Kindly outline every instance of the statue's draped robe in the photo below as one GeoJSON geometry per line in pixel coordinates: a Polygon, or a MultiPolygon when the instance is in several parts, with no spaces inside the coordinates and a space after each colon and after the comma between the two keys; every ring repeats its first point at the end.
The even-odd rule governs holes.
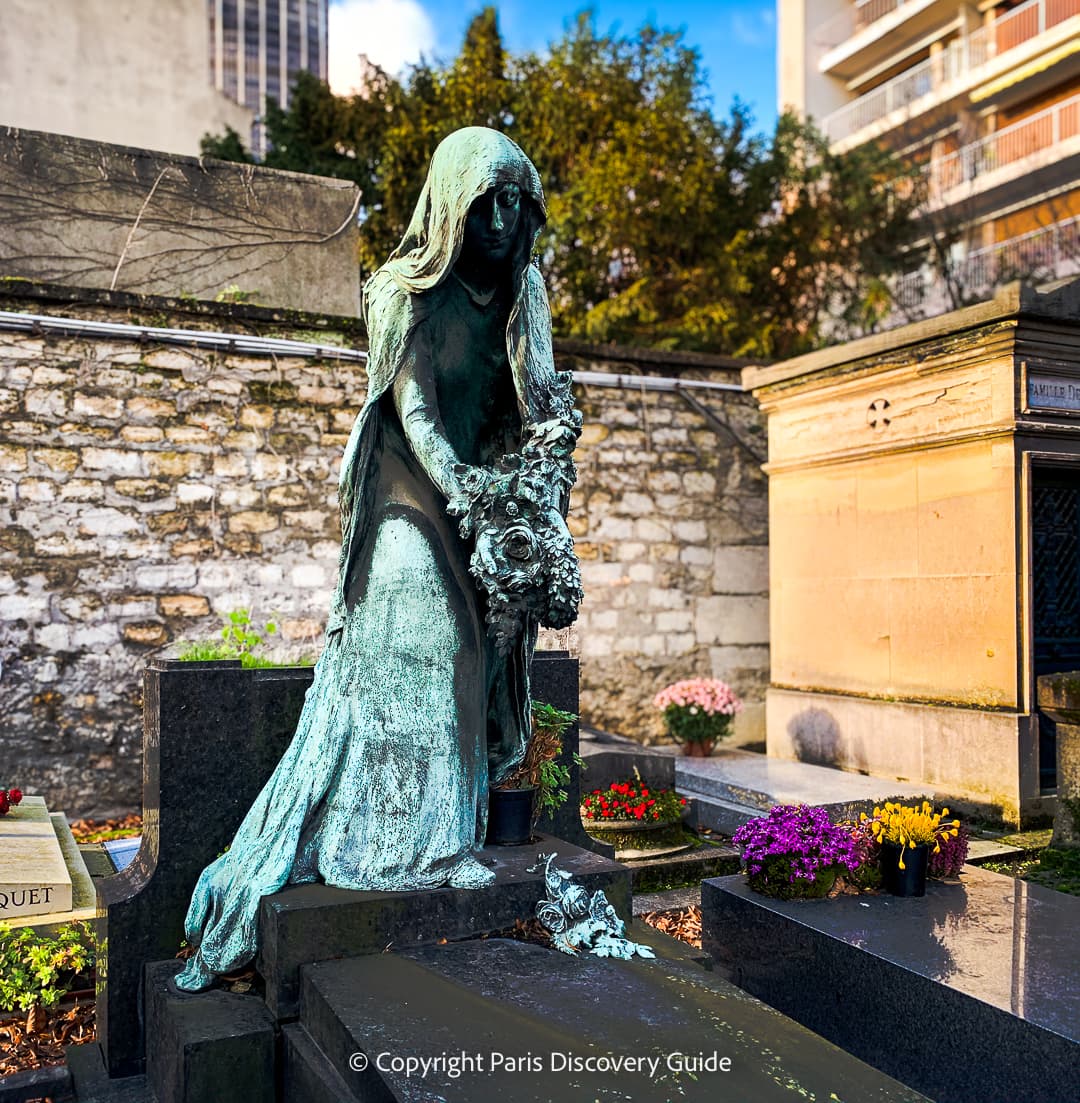
{"type": "Polygon", "coordinates": [[[184,927],[196,950],[177,983],[194,990],[255,956],[259,900],[289,883],[316,881],[351,889],[403,890],[487,884],[492,874],[475,860],[486,829],[488,784],[519,765],[529,729],[528,666],[537,631],[530,623],[509,655],[497,657],[485,632],[483,602],[468,572],[469,545],[459,535],[431,459],[418,453],[407,426],[412,417],[433,419],[463,464],[478,465],[516,447],[523,424],[543,420],[569,399],[567,382],[553,370],[546,293],[528,257],[543,216],[543,198],[534,168],[512,142],[492,131],[469,127],[441,143],[403,245],[364,289],[369,336],[369,390],[346,447],[341,473],[342,551],[324,648],[293,741],[244,820],[227,852],[204,870],[195,889],[184,927]],[[506,181],[518,182],[524,196],[522,233],[507,294],[486,305],[453,275],[469,204],[490,188],[506,181]],[[433,384],[438,410],[404,410],[394,385],[407,376],[433,384]]]}

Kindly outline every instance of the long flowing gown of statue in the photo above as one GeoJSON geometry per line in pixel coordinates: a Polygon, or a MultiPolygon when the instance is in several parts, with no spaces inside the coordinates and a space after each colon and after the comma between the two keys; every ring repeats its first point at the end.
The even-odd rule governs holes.
{"type": "Polygon", "coordinates": [[[513,142],[492,130],[469,128],[451,135],[438,148],[409,230],[396,252],[364,289],[369,336],[368,395],[345,450],[340,483],[343,535],[338,587],[329,617],[326,642],[292,743],[239,829],[228,851],[204,870],[195,889],[185,927],[195,950],[177,984],[195,990],[255,956],[259,899],[291,883],[318,881],[343,888],[393,890],[486,885],[494,876],[475,856],[485,837],[489,775],[499,779],[519,763],[528,730],[528,668],[536,627],[528,624],[509,654],[497,655],[485,629],[483,598],[469,573],[469,546],[451,513],[461,467],[489,463],[517,446],[524,424],[551,416],[551,395],[559,390],[550,350],[550,322],[542,283],[529,258],[545,209],[536,170],[513,142]],[[521,189],[522,224],[508,274],[493,293],[470,288],[454,270],[471,203],[506,182],[521,189]]]}

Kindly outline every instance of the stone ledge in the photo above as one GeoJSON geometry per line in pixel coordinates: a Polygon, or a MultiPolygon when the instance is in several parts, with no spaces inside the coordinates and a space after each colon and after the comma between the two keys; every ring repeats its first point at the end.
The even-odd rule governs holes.
{"type": "Polygon", "coordinates": [[[258,970],[266,982],[266,1003],[279,1020],[297,1015],[301,966],[330,959],[382,953],[390,945],[396,950],[444,940],[453,940],[513,926],[515,920],[532,918],[536,903],[545,896],[543,872],[527,873],[540,853],[558,853],[558,866],[572,874],[590,893],[602,888],[621,917],[629,923],[632,916],[630,872],[618,863],[543,834],[528,846],[484,848],[482,860],[494,867],[497,882],[482,889],[442,889],[408,892],[357,892],[316,884],[292,886],[261,901],[258,970]]]}
{"type": "Polygon", "coordinates": [[[1079,1098],[1075,1073],[1080,1064],[1080,994],[1074,979],[1080,972],[1080,947],[1074,935],[1080,918],[1080,900],[969,865],[958,884],[930,883],[925,899],[846,895],[829,901],[783,902],[752,893],[741,876],[709,880],[702,885],[703,949],[714,958],[718,973],[861,1059],[932,1098],[957,1103],[980,1103],[1006,1099],[1013,1103],[1061,1103],[1079,1098]]]}

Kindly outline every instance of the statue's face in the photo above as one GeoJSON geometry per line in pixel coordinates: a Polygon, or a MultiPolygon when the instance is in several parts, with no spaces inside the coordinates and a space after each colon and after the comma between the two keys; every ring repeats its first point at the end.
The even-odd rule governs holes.
{"type": "Polygon", "coordinates": [[[478,258],[482,257],[492,261],[505,261],[510,255],[521,218],[521,193],[517,184],[507,183],[490,189],[471,204],[466,220],[464,248],[469,255],[478,258]]]}

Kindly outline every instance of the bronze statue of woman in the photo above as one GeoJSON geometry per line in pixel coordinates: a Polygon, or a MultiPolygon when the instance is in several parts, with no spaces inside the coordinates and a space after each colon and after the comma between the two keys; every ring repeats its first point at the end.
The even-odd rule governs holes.
{"type": "Polygon", "coordinates": [[[325,643],[292,744],[244,820],[227,852],[204,870],[193,893],[185,927],[195,951],[176,983],[195,991],[255,956],[259,899],[289,884],[317,881],[349,889],[390,890],[484,886],[495,876],[477,857],[486,831],[488,788],[519,765],[530,728],[528,672],[539,620],[571,619],[578,599],[563,521],[580,418],[573,409],[568,375],[554,370],[546,292],[531,256],[546,215],[537,170],[512,140],[491,129],[473,127],[454,132],[438,146],[408,230],[398,248],[364,288],[364,310],[369,334],[368,393],[345,450],[340,477],[342,550],[325,643]],[[544,616],[544,588],[564,591],[563,612],[544,616]],[[564,557],[550,577],[540,559],[564,557]],[[531,482],[519,456],[532,455],[531,482]]]}

